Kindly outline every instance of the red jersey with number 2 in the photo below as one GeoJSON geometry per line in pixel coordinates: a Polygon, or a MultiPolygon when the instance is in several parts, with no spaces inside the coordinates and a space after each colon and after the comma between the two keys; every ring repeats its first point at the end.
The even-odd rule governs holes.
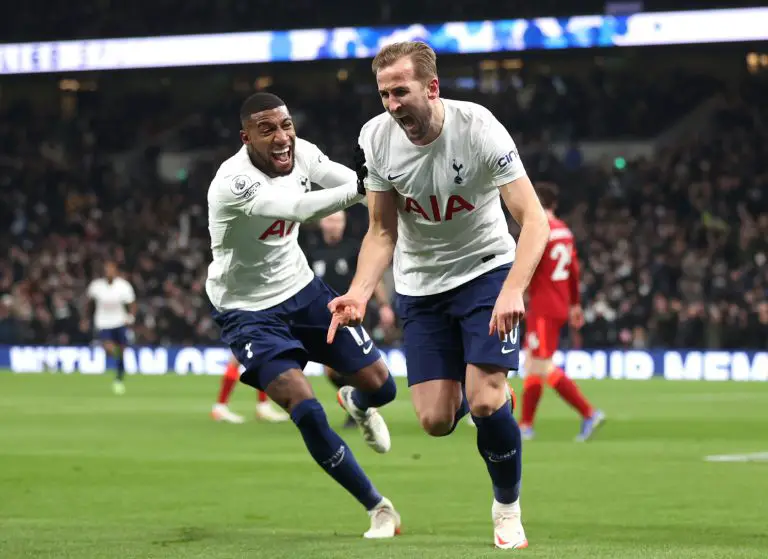
{"type": "Polygon", "coordinates": [[[570,307],[580,303],[579,282],[579,267],[573,234],[564,222],[550,215],[549,219],[550,231],[549,240],[539,264],[530,283],[528,291],[529,295],[528,314],[537,317],[553,319],[564,322],[568,320],[570,307]]]}

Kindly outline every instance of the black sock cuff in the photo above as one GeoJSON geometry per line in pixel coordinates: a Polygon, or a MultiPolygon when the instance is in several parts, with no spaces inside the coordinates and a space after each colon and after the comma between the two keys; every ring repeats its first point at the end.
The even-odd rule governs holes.
{"type": "Polygon", "coordinates": [[[324,416],[324,410],[318,400],[314,398],[310,398],[303,401],[293,408],[290,414],[292,420],[296,425],[306,416],[313,413],[319,412],[324,416]]]}

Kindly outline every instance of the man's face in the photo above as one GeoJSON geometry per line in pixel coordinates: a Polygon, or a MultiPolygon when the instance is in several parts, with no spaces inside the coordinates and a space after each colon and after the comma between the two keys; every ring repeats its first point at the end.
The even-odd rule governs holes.
{"type": "Polygon", "coordinates": [[[432,106],[429,101],[437,99],[439,94],[438,79],[434,78],[425,84],[423,80],[418,79],[411,57],[403,57],[391,65],[380,69],[377,73],[377,85],[384,107],[404,131],[409,140],[413,142],[418,142],[428,134],[432,116],[432,106]]]}
{"type": "Polygon", "coordinates": [[[117,275],[118,270],[116,264],[110,261],[105,263],[104,272],[106,277],[110,280],[114,279],[117,275]]]}
{"type": "Polygon", "coordinates": [[[292,119],[286,106],[262,111],[251,115],[249,120],[244,123],[244,129],[240,133],[242,142],[245,144],[255,166],[269,176],[281,176],[288,175],[292,172],[294,164],[295,146],[296,135],[292,119]]]}

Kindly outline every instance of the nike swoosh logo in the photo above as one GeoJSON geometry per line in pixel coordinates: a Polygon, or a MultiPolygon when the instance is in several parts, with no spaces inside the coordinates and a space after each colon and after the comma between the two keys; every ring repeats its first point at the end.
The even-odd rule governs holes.
{"type": "Polygon", "coordinates": [[[406,173],[400,173],[402,174],[394,175],[388,174],[387,179],[388,181],[392,181],[404,175],[406,173]]]}
{"type": "Polygon", "coordinates": [[[508,348],[502,347],[501,350],[502,354],[508,354],[513,352],[517,350],[514,348],[508,348]]]}
{"type": "Polygon", "coordinates": [[[370,353],[373,347],[373,343],[371,341],[370,344],[368,346],[363,348],[363,351],[366,355],[370,353]]]}
{"type": "MultiPolygon", "coordinates": [[[[503,540],[497,532],[496,535],[497,545],[502,547],[509,545],[510,542],[503,540]]],[[[520,549],[527,548],[528,546],[527,540],[524,540],[515,544],[513,548],[516,549],[520,549]]]]}

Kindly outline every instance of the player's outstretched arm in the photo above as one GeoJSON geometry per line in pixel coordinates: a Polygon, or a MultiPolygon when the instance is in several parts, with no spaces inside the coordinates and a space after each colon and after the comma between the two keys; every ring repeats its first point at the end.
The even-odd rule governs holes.
{"type": "Polygon", "coordinates": [[[359,193],[357,183],[353,177],[352,181],[337,188],[326,190],[303,192],[292,192],[285,190],[274,190],[262,189],[257,186],[252,187],[251,192],[247,190],[235,200],[233,206],[249,216],[257,216],[275,219],[283,219],[301,223],[307,221],[324,217],[332,214],[364,199],[364,196],[359,193]]]}
{"type": "MultiPolygon", "coordinates": [[[[358,180],[358,192],[364,191],[364,187],[361,182],[367,174],[366,168],[359,178],[357,172],[344,165],[326,158],[323,162],[317,165],[313,170],[311,178],[312,182],[317,184],[324,189],[331,189],[340,187],[354,181],[358,180]]],[[[367,200],[364,198],[359,202],[367,206],[367,200]]],[[[322,154],[321,157],[326,157],[322,154]]]]}
{"type": "Polygon", "coordinates": [[[549,235],[548,219],[531,182],[527,175],[524,175],[500,187],[501,195],[512,217],[522,226],[516,253],[516,258],[496,303],[489,328],[489,333],[498,332],[502,339],[517,326],[525,312],[523,298],[525,292],[540,260],[547,243],[549,235]]]}
{"type": "Polygon", "coordinates": [[[312,181],[325,189],[332,189],[357,180],[356,172],[350,168],[344,165],[328,159],[325,159],[313,173],[312,181]]]}
{"type": "Polygon", "coordinates": [[[332,300],[327,307],[334,314],[328,334],[328,342],[332,344],[336,329],[340,326],[362,322],[367,304],[381,280],[392,259],[397,239],[397,204],[396,193],[393,189],[385,191],[368,191],[369,228],[363,240],[358,258],[357,270],[347,293],[332,300]]]}

